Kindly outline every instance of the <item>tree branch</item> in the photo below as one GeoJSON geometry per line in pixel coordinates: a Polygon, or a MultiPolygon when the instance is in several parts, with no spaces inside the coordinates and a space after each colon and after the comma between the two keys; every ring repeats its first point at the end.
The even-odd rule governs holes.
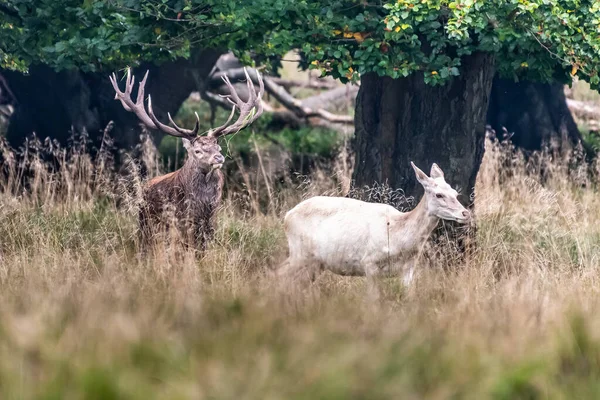
{"type": "MultiPolygon", "coordinates": [[[[288,89],[294,87],[316,89],[333,89],[340,86],[337,82],[323,79],[312,79],[307,81],[295,80],[291,80],[275,77],[270,77],[268,78],[276,84],[288,89]]],[[[212,87],[218,87],[223,84],[222,79],[223,76],[228,76],[230,80],[244,80],[245,77],[243,68],[233,68],[228,70],[215,72],[210,77],[210,83],[212,87]]]]}
{"type": "MultiPolygon", "coordinates": [[[[352,116],[334,114],[326,110],[323,104],[327,104],[327,101],[319,101],[322,99],[339,98],[350,91],[345,87],[340,87],[310,98],[304,100],[296,99],[282,86],[278,84],[270,77],[265,76],[263,79],[266,91],[276,99],[279,103],[292,112],[299,118],[304,118],[317,117],[331,122],[345,124],[353,124],[354,120],[352,116]]],[[[231,80],[242,80],[245,76],[242,69],[235,68],[230,70],[217,72],[211,77],[214,79],[226,76],[231,80]]],[[[256,83],[257,81],[257,70],[248,67],[249,77],[256,83]]],[[[353,93],[358,90],[357,88],[352,90],[353,93]]],[[[219,101],[214,99],[215,102],[219,101]]]]}
{"type": "Polygon", "coordinates": [[[331,113],[323,109],[318,109],[317,111],[316,109],[316,114],[323,119],[324,119],[330,122],[349,124],[353,124],[354,122],[354,118],[353,116],[345,115],[339,115],[331,113]]]}
{"type": "MultiPolygon", "coordinates": [[[[267,127],[272,130],[279,130],[285,127],[299,128],[304,125],[316,127],[324,127],[345,134],[352,129],[352,125],[348,122],[353,118],[350,116],[341,116],[330,113],[322,109],[320,115],[310,118],[299,118],[295,113],[290,110],[284,109],[275,109],[267,103],[264,103],[265,114],[271,115],[271,121],[267,127]]],[[[232,105],[220,96],[206,91],[204,94],[196,97],[196,101],[202,99],[208,102],[213,106],[220,107],[230,112],[232,105]]]]}
{"type": "Polygon", "coordinates": [[[270,79],[277,84],[282,86],[289,90],[290,88],[295,87],[299,88],[320,89],[333,89],[339,86],[338,82],[321,79],[312,79],[307,81],[295,80],[291,80],[275,77],[271,77],[270,79]]]}
{"type": "Polygon", "coordinates": [[[303,104],[308,107],[313,109],[324,108],[336,108],[348,104],[353,104],[359,89],[359,87],[355,85],[345,85],[347,86],[338,87],[334,89],[320,93],[302,100],[303,104]]]}
{"type": "Polygon", "coordinates": [[[567,98],[566,100],[568,108],[575,118],[586,125],[586,128],[592,131],[600,131],[600,107],[596,106],[596,105],[581,101],[579,101],[567,98]]]}
{"type": "Polygon", "coordinates": [[[567,105],[571,112],[575,115],[580,118],[591,119],[600,119],[600,107],[595,106],[588,103],[566,98],[567,105]]]}

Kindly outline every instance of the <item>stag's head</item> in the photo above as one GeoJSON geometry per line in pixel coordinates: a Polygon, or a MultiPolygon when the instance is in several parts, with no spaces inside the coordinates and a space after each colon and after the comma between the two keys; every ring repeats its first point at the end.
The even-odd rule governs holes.
{"type": "Polygon", "coordinates": [[[221,148],[217,142],[217,138],[210,136],[198,136],[192,139],[182,138],[183,144],[187,152],[188,158],[193,160],[200,165],[202,169],[217,169],[221,168],[226,158],[221,154],[221,148]]]}
{"type": "Polygon", "coordinates": [[[429,214],[445,220],[450,220],[465,224],[471,220],[471,213],[457,200],[458,193],[445,181],[443,172],[439,166],[434,163],[431,168],[430,176],[428,176],[411,162],[413,168],[417,179],[424,188],[427,207],[429,214]]]}
{"type": "Polygon", "coordinates": [[[221,168],[225,160],[217,141],[219,137],[238,132],[253,123],[263,112],[262,97],[264,93],[264,85],[261,76],[256,71],[256,79],[259,85],[258,94],[247,70],[244,68],[248,90],[248,100],[245,102],[241,100],[227,76],[222,77],[231,94],[226,97],[232,108],[231,114],[225,123],[218,127],[210,129],[206,136],[198,135],[199,125],[199,118],[196,113],[196,123],[193,129],[180,128],[173,120],[169,112],[167,115],[171,126],[161,123],[154,114],[152,106],[151,96],[148,96],[147,105],[147,112],[144,103],[144,92],[146,81],[148,77],[148,71],[139,85],[136,101],[132,101],[131,94],[135,79],[128,68],[126,79],[126,84],[124,92],[119,89],[117,78],[114,73],[110,76],[110,80],[116,93],[115,99],[119,99],[126,110],[134,113],[147,128],[159,130],[172,136],[182,138],[184,146],[188,154],[188,158],[200,165],[204,169],[214,169],[221,168]],[[236,121],[232,123],[237,108],[239,111],[239,115],[236,121]]]}

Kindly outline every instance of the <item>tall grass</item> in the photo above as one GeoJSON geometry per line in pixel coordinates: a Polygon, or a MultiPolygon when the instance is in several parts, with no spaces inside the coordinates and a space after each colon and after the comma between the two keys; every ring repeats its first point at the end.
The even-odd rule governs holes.
{"type": "MultiPolygon", "coordinates": [[[[397,278],[384,281],[384,299],[376,305],[365,300],[365,280],[324,274],[310,288],[282,294],[269,272],[284,259],[287,251],[281,224],[282,214],[304,197],[320,193],[339,194],[347,191],[347,179],[331,179],[331,172],[290,180],[290,187],[272,192],[265,213],[247,205],[253,196],[267,196],[263,187],[246,187],[247,192],[229,193],[220,212],[216,239],[201,260],[166,243],[151,256],[137,251],[135,211],[141,180],[138,163],[130,163],[119,179],[105,153],[92,157],[81,148],[68,151],[38,143],[17,159],[3,147],[5,177],[0,188],[0,399],[322,399],[453,398],[478,399],[597,398],[600,394],[600,324],[599,309],[600,203],[590,166],[583,172],[572,165],[553,163],[543,154],[526,161],[508,149],[489,142],[477,185],[477,247],[463,259],[424,263],[415,285],[407,290],[397,278]],[[59,169],[48,168],[39,146],[52,153],[59,169]],[[22,175],[28,175],[30,184],[22,186],[22,175]]],[[[140,150],[143,169],[156,173],[152,151],[140,150]]]]}

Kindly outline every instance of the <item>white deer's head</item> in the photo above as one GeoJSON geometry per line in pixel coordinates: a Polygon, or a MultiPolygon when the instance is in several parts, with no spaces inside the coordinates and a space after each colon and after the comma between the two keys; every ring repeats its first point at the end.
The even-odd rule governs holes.
{"type": "Polygon", "coordinates": [[[445,181],[443,172],[439,166],[434,163],[431,168],[430,177],[428,176],[411,162],[413,168],[417,179],[424,188],[427,208],[429,214],[445,220],[450,220],[465,224],[471,220],[471,213],[457,200],[458,193],[445,181]]]}

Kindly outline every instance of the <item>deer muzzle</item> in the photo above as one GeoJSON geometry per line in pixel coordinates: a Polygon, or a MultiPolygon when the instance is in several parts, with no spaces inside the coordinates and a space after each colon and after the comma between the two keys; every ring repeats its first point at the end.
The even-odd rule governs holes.
{"type": "Polygon", "coordinates": [[[460,213],[460,217],[456,218],[457,222],[462,223],[467,223],[471,221],[472,215],[470,211],[466,209],[461,212],[460,213]]]}
{"type": "Polygon", "coordinates": [[[211,164],[212,164],[213,169],[221,168],[225,160],[224,156],[220,154],[218,154],[214,156],[211,164]]]}

